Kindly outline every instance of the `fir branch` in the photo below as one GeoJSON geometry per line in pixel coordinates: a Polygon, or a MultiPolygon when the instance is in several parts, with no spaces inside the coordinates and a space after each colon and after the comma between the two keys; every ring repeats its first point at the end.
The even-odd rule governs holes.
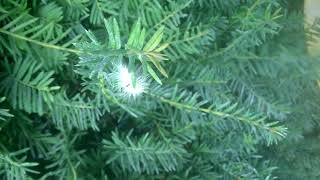
{"type": "Polygon", "coordinates": [[[193,0],[190,0],[188,1],[182,5],[174,11],[162,18],[162,20],[153,26],[155,28],[159,26],[165,22],[169,19],[171,18],[181,11],[187,7],[191,4],[193,0]]]}
{"type": "MultiPolygon", "coordinates": [[[[236,113],[229,113],[221,111],[216,111],[210,108],[209,109],[205,108],[197,107],[186,104],[181,103],[173,100],[167,99],[161,96],[154,94],[151,92],[146,92],[146,94],[150,95],[150,96],[155,98],[174,107],[187,110],[203,112],[207,114],[209,114],[220,117],[223,119],[230,118],[244,123],[248,125],[264,131],[266,132],[261,132],[261,135],[264,136],[264,137],[268,144],[277,143],[278,140],[283,138],[285,137],[287,133],[287,129],[284,127],[280,126],[276,126],[279,122],[267,123],[264,122],[265,118],[263,117],[256,116],[250,117],[237,116],[236,113]]],[[[256,130],[252,130],[253,133],[256,130]]]]}
{"type": "MultiPolygon", "coordinates": [[[[6,118],[13,117],[13,116],[14,115],[10,114],[9,109],[4,109],[0,108],[0,120],[5,121],[6,121],[6,118]]],[[[3,103],[1,102],[5,101],[5,97],[1,97],[0,99],[0,103],[3,103]]]]}
{"type": "Polygon", "coordinates": [[[99,131],[97,124],[100,119],[100,117],[103,114],[99,107],[96,106],[83,100],[83,97],[79,95],[75,95],[72,99],[67,98],[66,93],[61,93],[54,96],[55,101],[50,104],[50,107],[52,119],[56,126],[63,129],[66,128],[71,129],[75,127],[81,130],[85,130],[91,128],[94,130],[99,131]]]}
{"type": "Polygon", "coordinates": [[[110,157],[107,163],[117,163],[125,172],[126,170],[141,173],[145,172],[149,174],[159,173],[162,171],[170,172],[176,170],[178,165],[178,161],[181,157],[185,151],[179,147],[172,144],[170,145],[157,141],[159,142],[154,141],[153,138],[146,134],[138,140],[133,140],[130,137],[130,133],[127,135],[125,140],[122,140],[117,133],[113,132],[112,135],[112,141],[103,140],[104,148],[110,154],[115,154],[111,157],[110,157]],[[174,147],[176,149],[171,149],[174,147]]]}
{"type": "Polygon", "coordinates": [[[53,178],[61,180],[65,178],[70,179],[76,180],[78,175],[78,168],[82,161],[82,154],[86,151],[82,150],[75,149],[75,145],[76,141],[84,134],[82,134],[78,132],[71,134],[71,132],[62,130],[60,134],[57,135],[55,141],[51,144],[51,148],[52,150],[47,158],[48,160],[52,160],[49,165],[46,166],[47,169],[51,169],[48,173],[44,174],[41,179],[46,179],[49,177],[53,177],[53,178]]]}
{"type": "Polygon", "coordinates": [[[19,109],[23,109],[28,112],[35,112],[41,115],[44,113],[44,106],[48,104],[53,101],[52,92],[59,89],[59,86],[50,86],[54,79],[52,78],[53,72],[49,72],[39,71],[41,65],[34,62],[29,58],[21,59],[17,62],[11,67],[9,63],[5,62],[4,64],[6,68],[7,72],[1,75],[4,77],[0,82],[3,85],[0,88],[0,92],[3,92],[7,97],[13,108],[19,109]]]}
{"type": "Polygon", "coordinates": [[[1,28],[0,29],[0,33],[2,33],[13,37],[18,39],[22,40],[39,45],[40,46],[52,49],[54,49],[69,52],[79,54],[88,53],[86,52],[74,49],[67,48],[60,46],[39,41],[23,36],[22,36],[18,34],[7,31],[1,28]]]}
{"type": "Polygon", "coordinates": [[[26,156],[23,157],[19,159],[17,157],[22,155],[28,151],[28,149],[22,149],[20,150],[15,152],[11,152],[7,154],[3,153],[0,153],[0,166],[1,170],[0,171],[0,175],[3,175],[4,178],[10,180],[21,179],[25,179],[29,177],[30,176],[26,173],[31,173],[38,174],[39,172],[31,169],[33,167],[38,165],[38,163],[32,162],[26,162],[26,156]]]}

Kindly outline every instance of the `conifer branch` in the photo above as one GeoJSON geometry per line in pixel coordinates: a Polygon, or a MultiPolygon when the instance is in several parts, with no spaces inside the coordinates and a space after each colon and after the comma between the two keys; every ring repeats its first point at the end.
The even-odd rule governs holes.
{"type": "Polygon", "coordinates": [[[166,16],[159,22],[152,27],[157,27],[164,23],[165,22],[176,14],[190,5],[193,0],[189,0],[188,2],[183,5],[179,8],[177,8],[177,9],[166,16]]]}
{"type": "Polygon", "coordinates": [[[64,47],[51,44],[39,41],[23,36],[7,31],[1,28],[0,29],[0,33],[2,33],[13,37],[18,39],[26,41],[31,43],[36,44],[40,46],[52,49],[56,49],[57,50],[69,52],[79,54],[88,54],[88,52],[78,50],[74,49],[66,48],[64,47]]]}
{"type": "MultiPolygon", "coordinates": [[[[222,111],[216,111],[212,109],[203,108],[199,107],[196,107],[178,102],[177,102],[173,100],[167,99],[161,96],[154,94],[150,92],[144,92],[147,94],[161,101],[179,109],[184,109],[190,111],[197,111],[202,112],[223,118],[223,119],[228,118],[234,119],[254,127],[256,127],[261,130],[265,130],[270,133],[274,135],[281,137],[279,138],[283,138],[285,137],[287,133],[287,129],[283,127],[279,126],[275,126],[276,122],[263,124],[265,123],[261,120],[264,118],[260,117],[254,117],[257,119],[248,118],[240,116],[237,116],[231,113],[227,113],[222,111]]],[[[268,144],[273,142],[273,141],[277,142],[275,139],[271,138],[272,139],[267,138],[268,142],[268,144]]]]}

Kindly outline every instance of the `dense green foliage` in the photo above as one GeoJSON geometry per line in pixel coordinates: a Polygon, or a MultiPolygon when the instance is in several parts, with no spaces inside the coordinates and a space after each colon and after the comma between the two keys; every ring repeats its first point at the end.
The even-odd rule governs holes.
{"type": "Polygon", "coordinates": [[[319,26],[315,25],[305,31],[300,1],[270,0],[44,0],[0,0],[0,152],[0,179],[181,179],[276,179],[319,179],[320,162],[318,137],[320,117],[318,108],[320,94],[318,64],[320,58],[308,56],[306,42],[311,42],[318,39],[319,26]]]}

